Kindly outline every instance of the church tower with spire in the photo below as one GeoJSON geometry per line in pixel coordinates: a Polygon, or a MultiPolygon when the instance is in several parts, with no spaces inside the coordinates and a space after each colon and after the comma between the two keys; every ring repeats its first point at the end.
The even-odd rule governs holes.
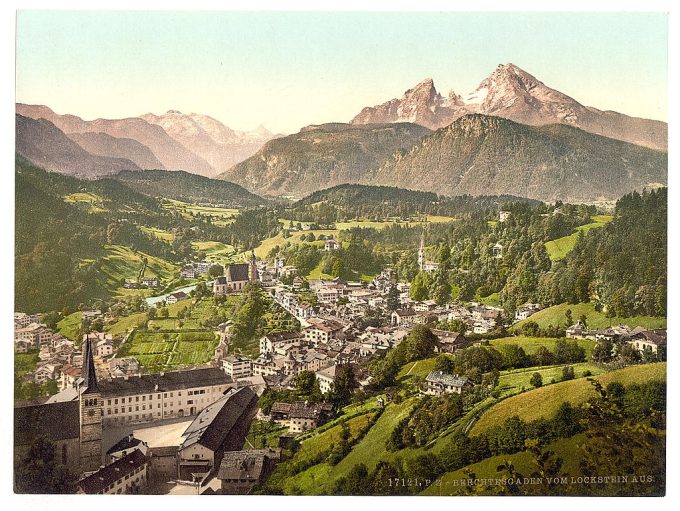
{"type": "Polygon", "coordinates": [[[424,233],[422,233],[421,236],[419,248],[418,253],[418,266],[421,272],[425,269],[425,259],[424,238],[424,233]]]}
{"type": "Polygon", "coordinates": [[[259,281],[259,279],[256,262],[256,257],[254,251],[251,251],[251,255],[250,259],[248,263],[248,281],[253,282],[259,281]]]}
{"type": "Polygon", "coordinates": [[[87,339],[84,345],[84,351],[82,373],[82,383],[79,389],[80,419],[80,449],[81,471],[86,472],[95,471],[102,465],[102,398],[97,383],[92,341],[87,339]]]}

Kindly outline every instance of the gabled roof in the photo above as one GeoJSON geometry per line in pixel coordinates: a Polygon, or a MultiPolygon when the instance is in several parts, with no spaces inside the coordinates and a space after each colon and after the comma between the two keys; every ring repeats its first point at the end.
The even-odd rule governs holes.
{"type": "Polygon", "coordinates": [[[244,387],[237,389],[232,389],[221,398],[204,408],[183,433],[184,440],[180,446],[180,450],[198,443],[212,450],[216,450],[224,443],[231,431],[237,427],[239,420],[246,417],[257,403],[257,394],[249,387],[244,387]]]}
{"type": "Polygon", "coordinates": [[[14,445],[28,445],[39,435],[44,435],[52,441],[71,439],[78,439],[80,435],[80,418],[79,401],[75,400],[49,404],[44,404],[14,408],[14,445]]]}
{"type": "Polygon", "coordinates": [[[234,451],[225,452],[217,475],[217,479],[228,480],[249,481],[256,482],[262,477],[263,473],[266,469],[265,463],[267,459],[276,459],[281,454],[269,449],[252,449],[254,450],[234,451]]]}
{"type": "Polygon", "coordinates": [[[200,386],[210,386],[231,383],[231,379],[221,368],[207,368],[147,374],[125,378],[115,378],[111,380],[103,380],[98,384],[103,397],[124,395],[135,393],[148,393],[180,390],[200,386]]]}
{"type": "Polygon", "coordinates": [[[462,387],[470,382],[467,376],[452,375],[439,371],[433,371],[427,376],[426,380],[427,382],[438,383],[450,386],[458,387],[462,387]]]}
{"type": "Polygon", "coordinates": [[[234,282],[237,281],[249,281],[249,265],[246,263],[242,263],[240,264],[232,264],[228,266],[225,270],[225,275],[228,281],[234,282]]]}
{"type": "Polygon", "coordinates": [[[136,449],[134,451],[111,464],[102,468],[80,481],[78,485],[85,494],[96,494],[102,491],[115,482],[121,479],[143,465],[148,461],[147,457],[140,451],[136,449]]]}
{"type": "Polygon", "coordinates": [[[134,448],[138,446],[143,443],[142,440],[135,438],[132,434],[126,436],[119,441],[108,450],[106,454],[111,454],[117,452],[134,448]]]}

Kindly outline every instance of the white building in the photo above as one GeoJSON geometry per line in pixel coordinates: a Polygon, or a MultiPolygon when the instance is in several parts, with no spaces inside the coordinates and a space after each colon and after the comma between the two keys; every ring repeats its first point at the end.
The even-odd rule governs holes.
{"type": "Polygon", "coordinates": [[[239,355],[232,355],[225,357],[222,361],[223,369],[227,375],[234,379],[251,376],[252,374],[252,360],[246,357],[239,355]]]}

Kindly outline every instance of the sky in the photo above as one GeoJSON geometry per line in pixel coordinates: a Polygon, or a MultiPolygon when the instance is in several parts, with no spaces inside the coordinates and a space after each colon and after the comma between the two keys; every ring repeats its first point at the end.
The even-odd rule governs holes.
{"type": "Polygon", "coordinates": [[[660,13],[565,13],[357,12],[258,12],[20,11],[17,16],[16,101],[24,103],[47,105],[60,114],[71,113],[87,119],[129,117],[151,112],[159,114],[171,109],[211,115],[233,129],[248,130],[262,124],[276,133],[292,133],[307,125],[333,121],[346,123],[364,107],[376,105],[398,96],[428,76],[433,78],[438,91],[445,95],[451,90],[463,95],[471,91],[500,64],[512,62],[548,85],[589,106],[667,122],[667,16],[660,13]]]}

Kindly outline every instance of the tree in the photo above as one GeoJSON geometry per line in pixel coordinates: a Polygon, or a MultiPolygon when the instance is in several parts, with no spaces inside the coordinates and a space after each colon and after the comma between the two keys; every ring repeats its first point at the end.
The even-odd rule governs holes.
{"type": "Polygon", "coordinates": [[[338,408],[346,405],[350,403],[354,390],[360,386],[358,382],[352,366],[347,364],[337,366],[335,380],[333,383],[330,397],[330,401],[338,408]]]}
{"type": "Polygon", "coordinates": [[[438,339],[427,326],[419,324],[415,326],[399,346],[398,349],[403,352],[405,358],[405,362],[427,358],[433,354],[438,342],[438,339]]]}
{"type": "Polygon", "coordinates": [[[155,307],[150,307],[147,312],[147,318],[148,320],[152,320],[156,318],[156,312],[157,312],[155,307]]]}
{"type": "Polygon", "coordinates": [[[585,327],[583,328],[587,328],[587,315],[585,314],[581,314],[579,319],[580,323],[585,327]]]}
{"type": "Polygon", "coordinates": [[[371,492],[371,479],[370,481],[368,470],[365,464],[361,463],[353,466],[347,475],[338,479],[335,484],[333,492],[334,495],[369,495],[371,492]]]}
{"type": "Polygon", "coordinates": [[[439,371],[448,374],[452,374],[454,367],[454,361],[448,356],[444,354],[440,354],[435,360],[434,371],[439,371]]]}
{"type": "Polygon", "coordinates": [[[169,316],[169,311],[168,307],[164,307],[166,306],[162,307],[158,310],[158,316],[161,318],[168,318],[169,316]]]}
{"type": "Polygon", "coordinates": [[[575,376],[574,375],[574,370],[572,366],[564,366],[562,370],[562,380],[560,381],[564,381],[573,380],[575,376]]]}
{"type": "Polygon", "coordinates": [[[617,355],[620,360],[627,364],[631,364],[639,362],[640,358],[640,354],[632,345],[628,343],[624,343],[619,349],[617,355]]]}
{"type": "Polygon", "coordinates": [[[416,274],[414,279],[412,280],[410,290],[410,296],[413,300],[418,301],[423,301],[428,299],[429,294],[428,287],[430,282],[428,276],[425,272],[421,271],[416,274]]]}
{"type": "Polygon", "coordinates": [[[294,380],[296,387],[296,391],[299,395],[304,396],[312,395],[318,386],[315,373],[312,371],[302,371],[296,375],[294,380]]]}
{"type": "Polygon", "coordinates": [[[596,361],[602,363],[606,363],[611,361],[613,357],[612,355],[613,347],[613,342],[610,338],[605,338],[600,340],[594,348],[592,354],[592,358],[596,361]]]}
{"type": "Polygon", "coordinates": [[[15,466],[15,491],[19,493],[42,494],[56,494],[73,493],[75,489],[75,478],[66,467],[60,464],[56,458],[56,446],[44,436],[38,436],[31,444],[28,450],[15,466]]]}
{"type": "Polygon", "coordinates": [[[530,384],[534,387],[537,388],[541,387],[543,383],[542,376],[540,373],[536,372],[534,373],[533,373],[530,380],[530,384]]]}
{"type": "Polygon", "coordinates": [[[567,327],[572,325],[573,323],[573,318],[571,309],[567,309],[565,312],[566,324],[567,327]]]}
{"type": "Polygon", "coordinates": [[[222,265],[218,264],[214,264],[209,268],[208,275],[211,278],[215,278],[224,275],[224,268],[222,265]]]}
{"type": "Polygon", "coordinates": [[[398,309],[400,305],[400,301],[399,292],[396,286],[394,285],[389,288],[387,295],[386,302],[386,306],[389,311],[394,311],[398,309]]]}

